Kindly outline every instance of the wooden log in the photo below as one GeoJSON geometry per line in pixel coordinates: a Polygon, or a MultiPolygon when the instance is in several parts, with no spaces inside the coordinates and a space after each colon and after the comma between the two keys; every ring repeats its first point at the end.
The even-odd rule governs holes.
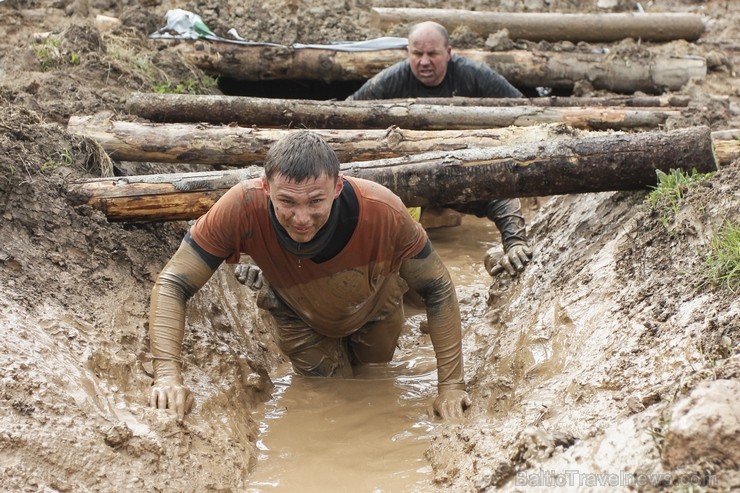
{"type": "Polygon", "coordinates": [[[511,83],[518,87],[550,87],[564,89],[571,89],[577,81],[587,81],[596,89],[602,89],[618,93],[630,94],[639,91],[652,94],[678,90],[693,78],[704,78],[707,72],[706,59],[695,56],[658,56],[647,58],[634,58],[586,53],[573,53],[563,56],[554,52],[539,52],[534,53],[518,50],[503,52],[488,52],[482,51],[464,52],[470,58],[493,67],[511,83]]]}
{"type": "MultiPolygon", "coordinates": [[[[611,133],[607,135],[493,148],[429,153],[383,160],[342,164],[342,172],[346,175],[360,177],[381,183],[393,191],[409,206],[441,206],[500,198],[643,189],[656,183],[656,168],[666,172],[677,169],[707,172],[717,170],[708,127],[694,127],[667,132],[611,133]]],[[[74,204],[87,204],[104,212],[110,221],[140,222],[191,219],[203,214],[225,190],[245,178],[261,176],[261,168],[250,167],[231,171],[93,179],[72,183],[67,197],[74,204]]]]}
{"type": "Polygon", "coordinates": [[[531,126],[544,123],[566,123],[574,127],[594,130],[617,129],[651,129],[662,125],[669,116],[679,116],[680,112],[676,109],[611,107],[596,108],[524,107],[467,107],[432,105],[400,102],[395,104],[382,101],[363,102],[349,101],[325,101],[239,97],[233,96],[140,93],[129,96],[126,106],[128,112],[156,122],[184,122],[237,123],[247,125],[350,129],[398,127],[417,130],[444,130],[494,128],[512,126],[531,126]]]}
{"type": "MultiPolygon", "coordinates": [[[[205,164],[238,166],[261,165],[268,150],[277,141],[297,129],[265,129],[234,126],[213,126],[201,124],[168,124],[113,121],[110,114],[90,116],[71,116],[67,128],[67,132],[97,141],[110,156],[119,161],[205,164]]],[[[583,132],[564,124],[545,124],[528,127],[509,127],[494,129],[420,131],[397,128],[362,130],[320,129],[315,131],[334,149],[340,161],[345,163],[389,158],[434,151],[443,151],[516,145],[530,142],[562,140],[584,135],[583,132]]],[[[711,132],[714,150],[719,166],[728,164],[740,155],[740,130],[711,132]]],[[[597,136],[598,132],[589,132],[588,136],[597,136]]]]}
{"type": "Polygon", "coordinates": [[[391,8],[373,7],[371,11],[371,24],[384,31],[398,24],[412,24],[432,19],[445,26],[450,32],[463,25],[477,33],[486,36],[506,28],[511,39],[523,39],[535,41],[612,42],[630,38],[646,41],[662,42],[681,39],[696,41],[704,33],[705,27],[700,15],[687,13],[515,13],[427,8],[391,8]]]}
{"type": "Polygon", "coordinates": [[[740,129],[726,129],[711,132],[711,136],[715,154],[718,165],[723,166],[729,165],[740,158],[740,129]]]}
{"type": "Polygon", "coordinates": [[[723,140],[717,138],[713,138],[714,151],[718,165],[723,166],[729,165],[740,158],[740,140],[736,139],[723,140]]]}
{"type": "MultiPolygon", "coordinates": [[[[234,166],[261,165],[268,150],[276,141],[297,130],[289,129],[265,129],[234,126],[213,126],[201,124],[167,124],[112,121],[110,115],[71,116],[67,129],[69,133],[93,139],[98,142],[111,157],[119,161],[177,163],[191,163],[234,166]]],[[[583,132],[564,124],[544,124],[530,127],[510,127],[490,129],[425,131],[406,130],[396,127],[380,130],[357,130],[323,129],[315,130],[335,151],[341,162],[375,160],[434,151],[445,151],[513,145],[548,140],[561,140],[583,135],[583,132]]],[[[740,130],[711,132],[714,150],[719,165],[729,164],[740,155],[740,130]]],[[[589,132],[588,136],[597,136],[598,132],[589,132]]]]}
{"type": "MultiPolygon", "coordinates": [[[[493,52],[474,50],[454,50],[459,54],[488,65],[517,87],[550,87],[558,89],[571,89],[577,81],[588,80],[594,88],[629,94],[640,91],[650,94],[678,90],[692,78],[705,78],[707,70],[705,58],[693,56],[674,57],[657,54],[651,57],[629,58],[592,53],[534,52],[523,50],[493,52]]],[[[406,49],[395,49],[355,52],[310,48],[293,48],[286,46],[248,46],[215,41],[174,42],[167,40],[175,49],[180,51],[187,60],[208,73],[240,80],[298,79],[332,81],[367,80],[385,68],[407,57],[406,49]]]]}
{"type": "Polygon", "coordinates": [[[169,45],[174,49],[181,52],[185,59],[207,72],[240,80],[256,81],[261,80],[278,80],[295,79],[333,81],[358,80],[367,79],[407,56],[405,49],[387,49],[368,52],[355,52],[313,48],[295,48],[285,45],[244,45],[210,40],[180,41],[157,39],[157,42],[169,45]]]}
{"type": "MultiPolygon", "coordinates": [[[[235,166],[260,165],[271,145],[296,129],[268,129],[233,126],[215,126],[200,124],[178,124],[140,123],[111,120],[108,115],[96,116],[71,116],[67,128],[69,133],[93,139],[113,158],[120,161],[177,163],[192,163],[235,166]]],[[[578,131],[566,125],[548,124],[529,127],[510,127],[490,129],[425,131],[410,130],[393,127],[387,129],[355,130],[328,129],[315,131],[334,149],[341,162],[366,161],[434,151],[444,151],[497,146],[574,137],[578,131]]]]}

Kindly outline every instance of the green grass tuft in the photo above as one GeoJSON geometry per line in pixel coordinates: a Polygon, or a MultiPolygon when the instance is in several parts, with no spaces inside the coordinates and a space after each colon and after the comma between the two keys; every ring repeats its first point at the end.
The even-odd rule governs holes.
{"type": "Polygon", "coordinates": [[[35,47],[35,54],[40,66],[41,70],[45,72],[46,71],[56,67],[61,63],[62,55],[59,47],[60,41],[55,38],[48,38],[41,44],[35,47]]]}
{"type": "Polygon", "coordinates": [[[668,227],[668,225],[680,208],[681,201],[691,187],[698,182],[710,178],[714,173],[700,174],[694,168],[690,174],[681,170],[671,169],[668,174],[660,170],[656,170],[658,180],[658,184],[650,193],[646,198],[646,202],[652,210],[659,213],[659,218],[664,227],[668,227]]]}
{"type": "Polygon", "coordinates": [[[727,222],[712,240],[711,245],[711,251],[705,260],[706,274],[707,281],[718,284],[727,288],[734,293],[740,291],[740,226],[731,222],[727,222]]]}
{"type": "Polygon", "coordinates": [[[152,86],[154,92],[160,94],[198,94],[198,81],[193,79],[189,79],[177,84],[171,82],[153,83],[152,86]]]}

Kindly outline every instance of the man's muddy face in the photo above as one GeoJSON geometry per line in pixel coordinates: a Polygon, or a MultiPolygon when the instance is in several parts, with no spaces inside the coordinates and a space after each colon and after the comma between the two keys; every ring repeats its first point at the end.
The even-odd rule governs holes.
{"type": "Polygon", "coordinates": [[[263,176],[263,186],[272,201],[277,219],[293,240],[299,243],[305,243],[311,240],[326,223],[329,217],[334,199],[338,197],[342,189],[342,182],[341,177],[334,179],[324,174],[317,178],[313,178],[300,182],[296,182],[278,173],[269,181],[263,176]]]}
{"type": "Polygon", "coordinates": [[[451,56],[451,49],[445,42],[443,35],[434,29],[429,28],[427,29],[421,29],[410,36],[408,40],[408,57],[412,73],[423,84],[430,87],[438,86],[444,79],[451,56]]]}

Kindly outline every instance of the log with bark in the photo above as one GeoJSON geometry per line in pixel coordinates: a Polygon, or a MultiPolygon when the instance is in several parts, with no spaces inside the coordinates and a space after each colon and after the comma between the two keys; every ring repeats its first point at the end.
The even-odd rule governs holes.
{"type": "MultiPolygon", "coordinates": [[[[70,118],[67,129],[69,133],[92,139],[99,143],[110,157],[119,161],[181,163],[240,166],[261,165],[268,150],[276,141],[297,130],[289,129],[270,129],[222,125],[142,123],[111,120],[112,113],[90,116],[74,116],[70,118]]],[[[354,130],[331,129],[315,130],[336,152],[340,162],[367,161],[433,151],[445,151],[506,145],[574,137],[579,131],[563,124],[548,124],[528,127],[509,127],[493,129],[421,131],[391,127],[386,129],[354,130]]]]}
{"type": "Polygon", "coordinates": [[[572,89],[577,81],[588,81],[594,89],[601,89],[619,93],[631,94],[638,91],[652,94],[678,90],[693,78],[705,78],[707,71],[706,59],[696,56],[672,56],[652,55],[648,57],[621,56],[617,54],[571,53],[565,56],[554,52],[539,52],[534,53],[518,50],[502,52],[492,52],[480,51],[462,53],[474,60],[491,66],[516,87],[548,87],[564,89],[572,89]]]}
{"type": "MultiPolygon", "coordinates": [[[[519,50],[496,52],[473,50],[454,50],[454,52],[490,66],[515,86],[523,88],[550,87],[558,89],[572,89],[577,81],[587,80],[596,89],[629,94],[639,91],[652,94],[678,90],[692,78],[703,78],[707,73],[706,59],[694,56],[667,56],[656,54],[646,57],[627,57],[596,53],[527,51],[519,50]]],[[[181,52],[187,60],[208,73],[240,80],[298,79],[332,81],[365,80],[406,57],[406,49],[397,49],[353,52],[314,48],[294,48],[287,46],[249,46],[217,41],[181,41],[161,40],[181,52]]]]}
{"type": "Polygon", "coordinates": [[[506,28],[510,39],[524,39],[534,41],[613,42],[628,38],[638,40],[660,42],[682,39],[692,41],[698,40],[706,28],[700,15],[688,13],[516,13],[428,8],[393,8],[373,7],[371,11],[372,23],[382,31],[386,31],[399,24],[410,24],[432,20],[444,25],[450,32],[459,27],[464,26],[484,37],[506,28]]]}
{"type": "MultiPolygon", "coordinates": [[[[717,170],[709,127],[695,127],[665,132],[613,133],[603,136],[482,149],[427,153],[391,159],[342,164],[342,172],[346,175],[364,178],[383,184],[394,192],[409,206],[442,206],[502,198],[643,189],[656,184],[656,169],[669,173],[670,169],[695,170],[702,173],[717,170]]],[[[68,196],[73,205],[87,204],[104,212],[110,221],[140,222],[191,219],[199,216],[208,210],[221,194],[241,180],[262,175],[261,168],[252,167],[229,171],[94,179],[73,183],[68,196]]]]}
{"type": "Polygon", "coordinates": [[[247,125],[350,129],[398,127],[417,130],[446,130],[492,128],[512,126],[530,126],[545,123],[566,123],[574,127],[594,130],[613,129],[651,129],[662,125],[669,116],[680,116],[680,110],[668,108],[638,108],[616,107],[588,108],[556,107],[469,107],[432,105],[414,102],[387,103],[383,101],[323,101],[242,97],[234,96],[138,93],[128,97],[126,107],[128,112],[155,122],[186,122],[235,123],[247,125]]]}
{"type": "MultiPolygon", "coordinates": [[[[67,128],[70,133],[93,139],[114,159],[121,161],[181,163],[241,166],[261,164],[270,146],[283,137],[297,130],[194,124],[166,124],[114,121],[106,116],[71,116],[67,128]]],[[[511,127],[492,129],[427,131],[408,130],[392,127],[387,129],[355,130],[328,129],[315,131],[333,148],[342,162],[347,162],[386,158],[432,151],[501,146],[502,145],[572,137],[578,131],[566,125],[550,124],[528,127],[511,127]]]]}
{"type": "MultiPolygon", "coordinates": [[[[71,116],[67,128],[69,133],[92,139],[99,143],[110,157],[119,161],[177,163],[236,166],[261,165],[268,150],[277,141],[297,129],[268,129],[233,126],[215,126],[200,124],[178,124],[140,123],[112,120],[110,112],[91,116],[71,116]]],[[[324,129],[314,130],[333,148],[341,163],[382,159],[434,151],[443,151],[516,145],[531,142],[562,140],[586,135],[596,137],[598,132],[584,132],[564,124],[545,124],[528,127],[509,127],[492,129],[420,131],[397,128],[360,130],[324,129]]],[[[711,132],[717,163],[724,166],[737,158],[740,142],[735,136],[725,131],[711,132]]]]}

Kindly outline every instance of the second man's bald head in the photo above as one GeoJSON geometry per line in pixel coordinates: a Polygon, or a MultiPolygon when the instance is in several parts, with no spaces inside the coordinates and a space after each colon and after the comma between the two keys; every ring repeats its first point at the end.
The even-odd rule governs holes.
{"type": "Polygon", "coordinates": [[[426,21],[411,26],[408,37],[408,57],[413,75],[423,84],[430,87],[435,87],[442,83],[447,72],[447,66],[451,57],[451,48],[449,44],[449,35],[445,27],[438,23],[431,21],[426,21]]]}

